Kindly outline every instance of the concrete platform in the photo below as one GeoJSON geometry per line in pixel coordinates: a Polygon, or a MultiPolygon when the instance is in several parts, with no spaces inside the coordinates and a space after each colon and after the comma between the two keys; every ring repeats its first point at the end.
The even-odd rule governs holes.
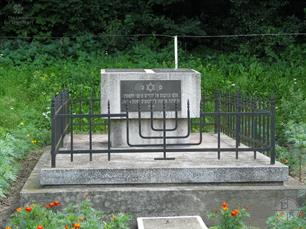
{"type": "MultiPolygon", "coordinates": [[[[41,164],[40,179],[40,185],[103,184],[151,184],[206,183],[268,183],[283,182],[288,180],[288,167],[278,162],[274,165],[270,165],[270,158],[261,153],[257,152],[257,159],[254,159],[253,152],[239,152],[239,159],[235,159],[235,152],[221,152],[221,160],[217,160],[217,152],[185,152],[181,153],[169,153],[168,155],[177,159],[167,161],[154,160],[154,158],[162,156],[162,153],[134,153],[112,154],[111,161],[107,161],[107,156],[102,154],[93,156],[93,161],[89,161],[89,155],[74,155],[74,161],[70,163],[70,155],[57,155],[57,168],[50,168],[50,160],[45,155],[46,160],[41,164]]],[[[216,136],[213,134],[204,134],[202,145],[194,147],[210,148],[216,146],[216,136]]],[[[86,149],[88,146],[87,138],[83,135],[77,135],[74,139],[74,149],[86,149]]],[[[94,149],[105,148],[106,136],[98,135],[94,139],[94,149]]],[[[235,144],[234,140],[223,134],[221,147],[226,148],[232,148],[235,144]]],[[[69,148],[69,138],[66,138],[64,148],[69,148]]],[[[197,135],[192,135],[193,140],[196,141],[197,135]]]]}
{"type": "Polygon", "coordinates": [[[200,215],[209,227],[212,223],[207,218],[207,214],[211,211],[218,209],[220,204],[225,200],[229,203],[231,208],[243,207],[248,209],[251,215],[250,221],[251,225],[265,228],[265,223],[266,219],[280,209],[284,200],[288,200],[294,203],[296,208],[304,204],[306,197],[306,187],[292,178],[282,184],[278,183],[262,183],[261,185],[247,184],[220,184],[216,185],[208,184],[175,184],[117,185],[65,185],[41,186],[39,180],[39,174],[43,164],[49,164],[49,148],[41,158],[21,191],[21,205],[36,202],[43,204],[56,200],[61,201],[64,207],[70,203],[78,203],[83,200],[88,200],[92,202],[95,208],[99,209],[107,213],[118,212],[126,212],[132,214],[136,217],[169,216],[200,215]]]}

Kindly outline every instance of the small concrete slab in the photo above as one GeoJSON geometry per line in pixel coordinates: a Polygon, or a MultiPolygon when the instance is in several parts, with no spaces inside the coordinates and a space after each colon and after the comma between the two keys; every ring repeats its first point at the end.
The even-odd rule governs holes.
{"type": "Polygon", "coordinates": [[[207,227],[200,216],[175,216],[171,217],[141,217],[137,218],[138,229],[187,229],[185,228],[192,229],[207,229],[207,227]]]}

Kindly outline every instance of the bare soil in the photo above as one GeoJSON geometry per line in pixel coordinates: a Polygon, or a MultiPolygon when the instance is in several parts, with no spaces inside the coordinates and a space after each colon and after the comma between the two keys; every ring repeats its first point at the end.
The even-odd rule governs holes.
{"type": "Polygon", "coordinates": [[[29,177],[32,171],[40,157],[43,152],[43,150],[42,149],[37,151],[29,153],[26,158],[22,159],[24,160],[19,161],[20,167],[21,168],[18,174],[17,178],[15,182],[11,184],[11,188],[8,193],[7,197],[3,198],[0,199],[0,228],[4,228],[4,226],[9,217],[15,210],[15,209],[19,207],[20,193],[21,190],[28,177],[29,177]]]}

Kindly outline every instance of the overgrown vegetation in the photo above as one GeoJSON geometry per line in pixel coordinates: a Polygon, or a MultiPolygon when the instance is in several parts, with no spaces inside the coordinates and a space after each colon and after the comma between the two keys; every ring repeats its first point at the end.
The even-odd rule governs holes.
{"type": "Polygon", "coordinates": [[[288,212],[278,212],[274,215],[268,218],[267,223],[269,229],[285,229],[300,228],[302,229],[306,227],[306,216],[305,214],[306,210],[306,206],[302,208],[290,213],[288,212]]]}
{"type": "Polygon", "coordinates": [[[76,229],[80,228],[85,229],[128,229],[131,216],[121,213],[109,216],[100,211],[94,209],[88,201],[84,201],[78,204],[70,204],[61,210],[57,209],[62,205],[59,201],[54,201],[42,207],[40,204],[34,204],[21,208],[17,208],[6,227],[6,229],[57,229],[61,228],[70,229],[76,229]]]}

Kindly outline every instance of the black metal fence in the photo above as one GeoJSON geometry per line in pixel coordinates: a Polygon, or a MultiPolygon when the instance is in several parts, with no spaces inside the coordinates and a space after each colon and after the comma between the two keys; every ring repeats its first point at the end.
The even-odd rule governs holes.
{"type": "Polygon", "coordinates": [[[69,97],[68,91],[63,91],[52,99],[51,110],[52,141],[51,156],[51,166],[56,167],[56,154],[69,154],[72,162],[74,154],[88,154],[91,161],[93,154],[103,153],[108,155],[108,161],[113,153],[146,153],[159,152],[163,153],[163,157],[154,159],[163,160],[172,160],[175,158],[167,157],[167,153],[176,152],[216,152],[219,160],[221,157],[221,152],[236,152],[236,159],[239,159],[239,152],[254,152],[254,159],[256,159],[256,152],[260,152],[270,156],[270,163],[275,165],[275,103],[274,98],[267,100],[256,98],[251,98],[243,96],[239,93],[234,94],[228,93],[218,93],[208,96],[202,96],[200,111],[200,117],[195,119],[190,119],[190,106],[189,101],[186,102],[187,110],[187,134],[182,136],[169,136],[169,132],[176,130],[178,127],[177,105],[175,105],[175,125],[171,128],[167,127],[167,121],[165,105],[163,103],[162,119],[162,127],[158,128],[154,127],[154,113],[152,107],[150,113],[152,131],[160,132],[162,136],[145,136],[141,131],[142,110],[138,105],[138,111],[139,137],[146,139],[158,138],[162,142],[158,144],[135,144],[130,141],[130,132],[129,128],[130,118],[130,113],[127,105],[125,112],[115,113],[110,112],[111,103],[109,100],[107,105],[108,109],[107,113],[101,114],[100,105],[100,100],[95,97],[73,99],[69,97]],[[126,142],[129,147],[123,148],[114,148],[111,144],[111,127],[113,118],[119,118],[126,121],[126,142]],[[74,139],[74,135],[79,132],[88,133],[88,140],[89,144],[88,149],[83,149],[75,148],[74,139]],[[203,132],[212,131],[216,134],[217,141],[215,148],[205,148],[203,143],[203,132]],[[93,147],[93,135],[96,133],[105,133],[107,136],[107,147],[97,149],[93,147]],[[198,136],[198,142],[176,143],[169,143],[169,139],[188,138],[192,132],[197,132],[198,136]],[[221,134],[225,134],[235,140],[235,146],[230,148],[221,146],[221,134]],[[70,138],[69,145],[63,148],[63,144],[65,136],[70,138]],[[196,147],[186,147],[184,146],[199,145],[196,147]],[[241,147],[242,144],[248,147],[241,147]]]}

